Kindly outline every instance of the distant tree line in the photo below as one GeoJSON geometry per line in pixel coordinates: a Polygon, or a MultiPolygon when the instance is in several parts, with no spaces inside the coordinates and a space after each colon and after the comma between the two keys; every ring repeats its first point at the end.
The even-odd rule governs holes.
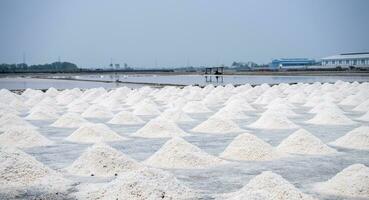
{"type": "Polygon", "coordinates": [[[81,70],[75,64],[68,62],[53,62],[55,63],[47,64],[32,65],[28,66],[28,65],[24,63],[18,64],[0,64],[0,73],[15,73],[34,72],[34,73],[41,72],[51,72],[49,73],[56,72],[76,72],[81,70]]]}

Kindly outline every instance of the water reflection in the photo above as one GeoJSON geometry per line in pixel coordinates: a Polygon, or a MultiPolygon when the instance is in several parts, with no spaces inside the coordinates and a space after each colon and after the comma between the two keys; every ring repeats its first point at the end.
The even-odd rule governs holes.
{"type": "Polygon", "coordinates": [[[206,83],[217,83],[217,84],[225,82],[224,81],[223,76],[213,76],[205,75],[204,78],[205,76],[205,81],[206,83]],[[215,77],[215,78],[214,82],[213,81],[213,77],[215,77]]]}

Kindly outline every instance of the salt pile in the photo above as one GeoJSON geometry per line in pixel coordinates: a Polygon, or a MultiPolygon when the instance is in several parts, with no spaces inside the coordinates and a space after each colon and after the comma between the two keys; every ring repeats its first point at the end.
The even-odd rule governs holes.
{"type": "Polygon", "coordinates": [[[175,109],[171,108],[173,109],[167,109],[158,117],[163,120],[168,120],[179,123],[183,123],[195,121],[194,119],[193,119],[187,114],[180,109],[175,109]]]}
{"type": "Polygon", "coordinates": [[[98,143],[90,147],[76,160],[68,167],[66,169],[69,173],[81,176],[103,176],[101,177],[116,176],[122,172],[134,170],[138,169],[140,166],[140,164],[131,158],[122,153],[115,149],[105,144],[101,143],[98,143]]]}
{"type": "Polygon", "coordinates": [[[193,128],[191,131],[202,133],[225,134],[228,133],[239,132],[243,130],[236,124],[236,123],[229,119],[210,118],[193,128]]]}
{"type": "Polygon", "coordinates": [[[369,198],[369,168],[362,164],[354,164],[344,169],[326,182],[317,183],[315,186],[315,189],[320,192],[337,196],[343,196],[347,198],[369,198]]]}
{"type": "Polygon", "coordinates": [[[302,192],[282,177],[281,176],[270,171],[265,171],[250,180],[248,184],[236,192],[225,195],[227,200],[238,200],[249,199],[249,197],[253,197],[253,200],[284,200],[288,199],[299,200],[314,200],[314,198],[302,192]]]}
{"type": "Polygon", "coordinates": [[[7,130],[2,134],[0,136],[0,144],[3,145],[7,145],[16,147],[21,148],[27,148],[39,146],[46,146],[51,145],[54,143],[45,137],[41,135],[38,131],[34,129],[30,129],[26,127],[14,127],[7,130]]]}
{"type": "Polygon", "coordinates": [[[281,152],[297,154],[301,154],[320,155],[336,153],[337,151],[334,149],[326,145],[318,138],[313,135],[309,132],[303,129],[299,129],[285,139],[278,145],[277,150],[281,152]]]}
{"type": "Polygon", "coordinates": [[[31,112],[30,114],[25,117],[25,119],[30,120],[53,120],[58,118],[59,116],[58,114],[49,110],[45,109],[46,110],[39,110],[31,112]]]}
{"type": "Polygon", "coordinates": [[[362,126],[357,128],[356,128],[345,135],[339,138],[335,141],[330,144],[334,145],[347,148],[356,149],[369,150],[369,127],[367,126],[362,126]]]}
{"type": "Polygon", "coordinates": [[[155,118],[151,120],[144,126],[135,133],[134,132],[133,136],[149,138],[162,138],[169,137],[184,136],[188,136],[189,134],[185,132],[174,123],[175,122],[155,118]]]}
{"type": "Polygon", "coordinates": [[[5,131],[14,127],[22,127],[32,129],[37,129],[37,127],[36,127],[22,118],[14,114],[4,114],[0,119],[0,131],[5,131]]]}
{"type": "Polygon", "coordinates": [[[365,114],[358,118],[356,119],[363,121],[369,121],[369,111],[365,113],[365,114]]]}
{"type": "Polygon", "coordinates": [[[254,108],[249,104],[245,101],[240,99],[238,100],[234,100],[226,103],[226,104],[225,108],[233,110],[239,109],[237,110],[247,112],[250,111],[255,111],[255,108],[254,108]]]}
{"type": "Polygon", "coordinates": [[[74,113],[67,113],[63,115],[52,124],[50,126],[56,127],[67,128],[77,128],[84,124],[89,122],[86,120],[78,114],[74,113]]]}
{"type": "Polygon", "coordinates": [[[81,113],[88,109],[91,105],[88,103],[84,101],[82,101],[78,99],[79,100],[76,100],[67,105],[67,108],[69,112],[74,112],[81,113]]]}
{"type": "Polygon", "coordinates": [[[91,105],[87,110],[82,113],[82,117],[89,118],[112,118],[114,116],[112,112],[108,110],[104,107],[99,105],[91,105]]]}
{"type": "Polygon", "coordinates": [[[79,199],[92,199],[110,200],[114,199],[131,200],[142,200],[147,199],[154,200],[158,199],[169,200],[176,199],[181,200],[196,199],[196,192],[190,189],[177,180],[175,176],[169,173],[159,169],[147,168],[141,168],[143,169],[128,172],[124,172],[111,182],[105,185],[96,187],[87,187],[86,191],[80,193],[77,197],[79,199]]]}
{"type": "Polygon", "coordinates": [[[310,110],[309,113],[314,113],[314,114],[324,111],[335,113],[344,113],[337,105],[331,102],[327,102],[326,101],[319,103],[310,110]]]}
{"type": "Polygon", "coordinates": [[[199,169],[227,163],[227,162],[220,159],[205,152],[196,146],[193,145],[183,139],[178,137],[174,137],[166,142],[160,149],[145,161],[145,165],[146,164],[156,167],[163,168],[194,169],[199,169]]]}
{"type": "Polygon", "coordinates": [[[143,124],[144,122],[141,118],[137,116],[130,112],[126,111],[122,111],[118,113],[107,123],[113,124],[128,125],[132,125],[143,124]]]}
{"type": "Polygon", "coordinates": [[[334,110],[327,109],[319,111],[312,119],[305,121],[308,123],[322,125],[352,125],[356,123],[350,119],[342,113],[341,113],[334,110]]]}
{"type": "Polygon", "coordinates": [[[220,109],[220,110],[213,115],[212,114],[211,118],[228,119],[234,120],[237,119],[245,119],[249,117],[244,113],[244,112],[234,108],[228,107],[227,106],[220,109]]]}
{"type": "Polygon", "coordinates": [[[269,144],[255,136],[247,133],[243,133],[245,134],[238,135],[227,147],[220,155],[221,158],[236,160],[271,160],[280,158],[285,155],[276,152],[274,148],[269,144]]]}
{"type": "Polygon", "coordinates": [[[207,107],[206,106],[206,105],[199,101],[189,101],[191,102],[187,102],[187,104],[182,108],[184,112],[189,113],[207,113],[212,111],[207,107]]]}
{"type": "Polygon", "coordinates": [[[294,123],[287,118],[286,116],[272,112],[264,112],[258,120],[248,126],[252,128],[265,129],[294,129],[300,127],[294,123]]]}
{"type": "Polygon", "coordinates": [[[53,195],[55,199],[59,194],[66,192],[70,182],[63,178],[62,175],[49,168],[43,164],[39,162],[31,156],[17,149],[5,146],[0,146],[0,182],[2,183],[0,186],[0,195],[5,196],[4,198],[9,199],[19,198],[21,196],[26,196],[27,190],[33,188],[32,194],[37,194],[35,190],[39,190],[40,196],[45,195],[49,196],[51,198],[49,195],[53,195]]]}
{"type": "Polygon", "coordinates": [[[369,111],[369,99],[356,106],[353,110],[354,111],[365,112],[369,111]]]}
{"type": "Polygon", "coordinates": [[[99,124],[88,123],[84,124],[70,135],[66,139],[66,140],[79,143],[93,143],[102,142],[115,141],[124,140],[127,139],[119,135],[112,130],[110,128],[103,124],[97,123],[99,124]]]}
{"type": "Polygon", "coordinates": [[[133,109],[133,114],[138,115],[159,115],[160,113],[160,111],[158,107],[155,103],[148,99],[145,99],[140,102],[136,104],[133,106],[134,110],[133,109]]]}

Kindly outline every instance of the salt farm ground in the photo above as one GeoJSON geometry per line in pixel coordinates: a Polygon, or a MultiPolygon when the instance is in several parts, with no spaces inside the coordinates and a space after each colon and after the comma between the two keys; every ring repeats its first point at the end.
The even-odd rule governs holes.
{"type": "Polygon", "coordinates": [[[363,83],[338,81],[333,84],[280,84],[272,87],[266,84],[253,87],[247,84],[237,87],[230,85],[216,87],[209,85],[204,88],[189,86],[183,88],[169,87],[158,89],[147,87],[132,89],[125,87],[108,90],[103,88],[58,90],[51,88],[44,92],[27,88],[20,96],[5,89],[0,90],[0,184],[0,199],[196,199],[258,199],[369,199],[369,83],[363,83]]]}

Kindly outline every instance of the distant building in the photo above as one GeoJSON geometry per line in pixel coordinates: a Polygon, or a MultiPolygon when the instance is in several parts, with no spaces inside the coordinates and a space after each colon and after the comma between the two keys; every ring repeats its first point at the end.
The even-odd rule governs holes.
{"type": "Polygon", "coordinates": [[[364,52],[362,53],[347,53],[331,56],[324,58],[321,59],[322,67],[325,68],[369,68],[369,52],[364,52]]]}
{"type": "Polygon", "coordinates": [[[280,69],[305,69],[309,67],[307,66],[312,66],[317,64],[317,63],[314,59],[302,58],[282,58],[278,59],[273,59],[269,66],[270,68],[275,70],[280,69]]]}

